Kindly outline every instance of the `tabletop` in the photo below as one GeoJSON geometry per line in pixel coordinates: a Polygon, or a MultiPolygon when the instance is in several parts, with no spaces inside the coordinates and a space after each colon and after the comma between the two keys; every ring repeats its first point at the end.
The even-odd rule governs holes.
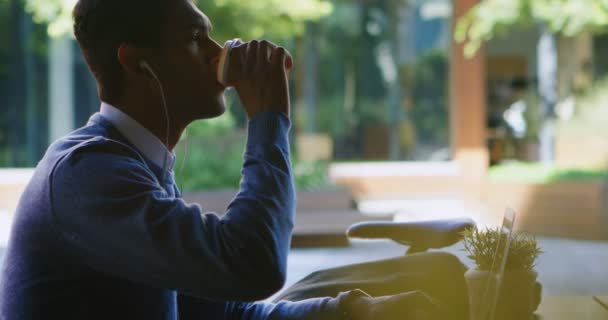
{"type": "Polygon", "coordinates": [[[608,320],[608,296],[545,296],[536,314],[538,320],[570,320],[574,319],[579,320],[608,320]]]}

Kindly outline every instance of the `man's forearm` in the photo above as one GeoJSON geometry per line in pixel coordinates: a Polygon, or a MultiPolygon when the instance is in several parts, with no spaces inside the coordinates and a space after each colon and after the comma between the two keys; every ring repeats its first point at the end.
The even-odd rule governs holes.
{"type": "Polygon", "coordinates": [[[239,273],[238,277],[242,279],[241,283],[255,293],[235,297],[240,301],[254,301],[261,300],[280,290],[285,280],[287,258],[295,212],[295,190],[290,160],[288,136],[290,121],[285,115],[277,112],[262,112],[249,122],[247,144],[245,152],[240,190],[233,202],[230,204],[222,222],[222,240],[229,249],[225,255],[231,263],[227,267],[239,273]]]}
{"type": "Polygon", "coordinates": [[[295,302],[285,301],[281,301],[277,303],[228,303],[226,306],[225,319],[236,320],[334,320],[351,319],[349,312],[352,305],[368,295],[359,290],[355,290],[343,293],[334,298],[330,297],[314,298],[295,302]]]}

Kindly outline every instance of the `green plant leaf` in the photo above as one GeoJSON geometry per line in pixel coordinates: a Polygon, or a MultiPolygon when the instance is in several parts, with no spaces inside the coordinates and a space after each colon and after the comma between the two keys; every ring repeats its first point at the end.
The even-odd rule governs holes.
{"type": "MultiPolygon", "coordinates": [[[[505,236],[501,233],[499,228],[480,230],[473,228],[463,232],[464,240],[464,250],[468,253],[467,257],[475,262],[478,270],[486,271],[491,270],[493,262],[501,260],[506,242],[505,236]]],[[[536,261],[539,255],[543,253],[538,246],[536,238],[532,236],[522,235],[514,235],[509,249],[506,266],[506,270],[532,270],[535,266],[536,261]]]]}

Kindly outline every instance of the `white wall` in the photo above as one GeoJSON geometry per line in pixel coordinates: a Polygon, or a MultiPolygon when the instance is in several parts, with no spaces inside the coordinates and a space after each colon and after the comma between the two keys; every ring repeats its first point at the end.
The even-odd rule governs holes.
{"type": "Polygon", "coordinates": [[[10,228],[12,223],[14,212],[17,206],[17,204],[26,185],[32,177],[34,170],[32,169],[0,169],[0,247],[5,246],[8,240],[10,228]]]}

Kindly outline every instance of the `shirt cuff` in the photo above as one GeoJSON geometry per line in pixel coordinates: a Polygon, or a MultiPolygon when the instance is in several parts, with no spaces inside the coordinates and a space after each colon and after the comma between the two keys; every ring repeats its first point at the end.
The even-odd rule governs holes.
{"type": "Polygon", "coordinates": [[[288,141],[288,134],[291,127],[291,121],[284,113],[273,111],[264,111],[255,115],[248,123],[248,137],[247,142],[248,146],[263,144],[277,144],[288,149],[289,144],[288,141]]]}

